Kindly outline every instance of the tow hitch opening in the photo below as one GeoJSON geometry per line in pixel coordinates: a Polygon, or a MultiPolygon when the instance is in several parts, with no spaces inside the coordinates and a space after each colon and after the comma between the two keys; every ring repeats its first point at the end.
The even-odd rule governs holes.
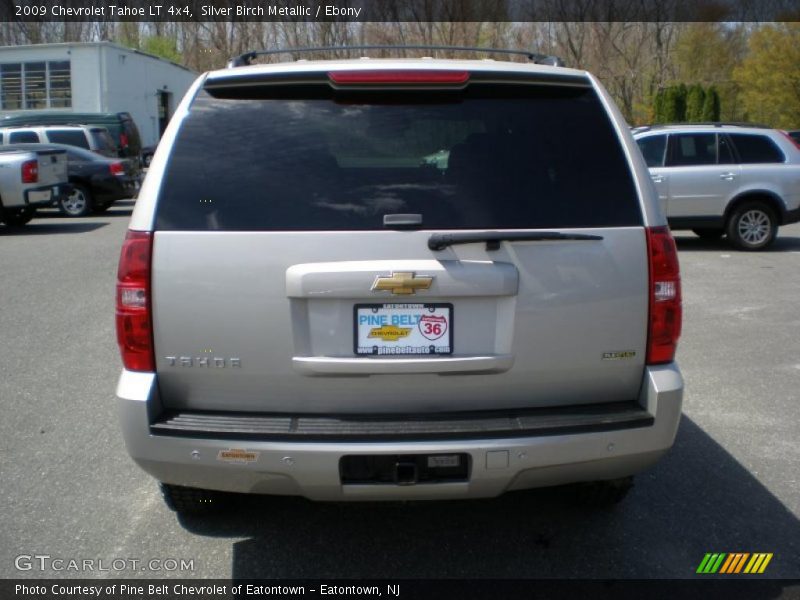
{"type": "Polygon", "coordinates": [[[340,459],[340,475],[342,484],[362,484],[410,485],[468,481],[471,463],[469,454],[454,454],[377,455],[355,455],[345,456],[340,459]]]}

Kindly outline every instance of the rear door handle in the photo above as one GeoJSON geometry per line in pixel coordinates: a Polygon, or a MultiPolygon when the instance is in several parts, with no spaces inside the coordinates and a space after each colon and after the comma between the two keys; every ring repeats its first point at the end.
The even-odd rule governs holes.
{"type": "Polygon", "coordinates": [[[651,175],[651,178],[654,183],[661,183],[665,180],[665,176],[661,175],[651,175]]]}
{"type": "Polygon", "coordinates": [[[727,172],[729,173],[723,173],[719,175],[720,179],[726,180],[729,181],[733,180],[736,176],[736,174],[732,172],[727,172]]]}

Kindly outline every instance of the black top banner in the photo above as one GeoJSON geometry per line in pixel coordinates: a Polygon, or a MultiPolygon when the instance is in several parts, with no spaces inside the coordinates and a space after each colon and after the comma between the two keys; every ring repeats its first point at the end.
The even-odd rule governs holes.
{"type": "Polygon", "coordinates": [[[669,22],[714,21],[737,22],[800,21],[800,0],[288,0],[1,0],[0,5],[0,21],[41,22],[45,21],[70,22],[120,21],[125,22],[193,22],[282,21],[317,22],[669,22]]]}

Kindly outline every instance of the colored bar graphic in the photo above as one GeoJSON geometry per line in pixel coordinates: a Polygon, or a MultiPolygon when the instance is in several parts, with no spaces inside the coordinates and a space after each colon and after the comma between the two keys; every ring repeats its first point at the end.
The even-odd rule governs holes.
{"type": "Polygon", "coordinates": [[[734,572],[738,574],[739,573],[740,573],[745,564],[745,563],[747,559],[750,555],[749,553],[743,553],[741,559],[738,563],[734,572]]]}
{"type": "Polygon", "coordinates": [[[773,556],[773,553],[755,553],[745,569],[743,573],[748,573],[759,574],[764,572],[768,563],[770,562],[773,556]]]}
{"type": "Polygon", "coordinates": [[[746,560],[749,556],[749,553],[733,553],[728,555],[728,558],[725,562],[720,571],[723,574],[729,574],[738,573],[744,565],[746,560]]]}
{"type": "Polygon", "coordinates": [[[711,574],[717,573],[726,556],[726,553],[707,553],[698,568],[696,573],[711,574]]]}
{"type": "Polygon", "coordinates": [[[699,574],[738,574],[742,573],[749,574],[762,574],[773,557],[773,553],[706,553],[696,571],[699,574]]]}

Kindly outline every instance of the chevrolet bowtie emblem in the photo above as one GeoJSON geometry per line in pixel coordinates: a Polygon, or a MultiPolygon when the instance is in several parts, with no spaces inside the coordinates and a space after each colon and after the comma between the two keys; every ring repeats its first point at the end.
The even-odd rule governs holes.
{"type": "Polygon", "coordinates": [[[430,289],[433,280],[433,276],[426,276],[416,277],[414,272],[393,272],[390,277],[377,277],[371,288],[372,291],[390,291],[396,295],[411,295],[416,293],[416,290],[430,289]]]}

